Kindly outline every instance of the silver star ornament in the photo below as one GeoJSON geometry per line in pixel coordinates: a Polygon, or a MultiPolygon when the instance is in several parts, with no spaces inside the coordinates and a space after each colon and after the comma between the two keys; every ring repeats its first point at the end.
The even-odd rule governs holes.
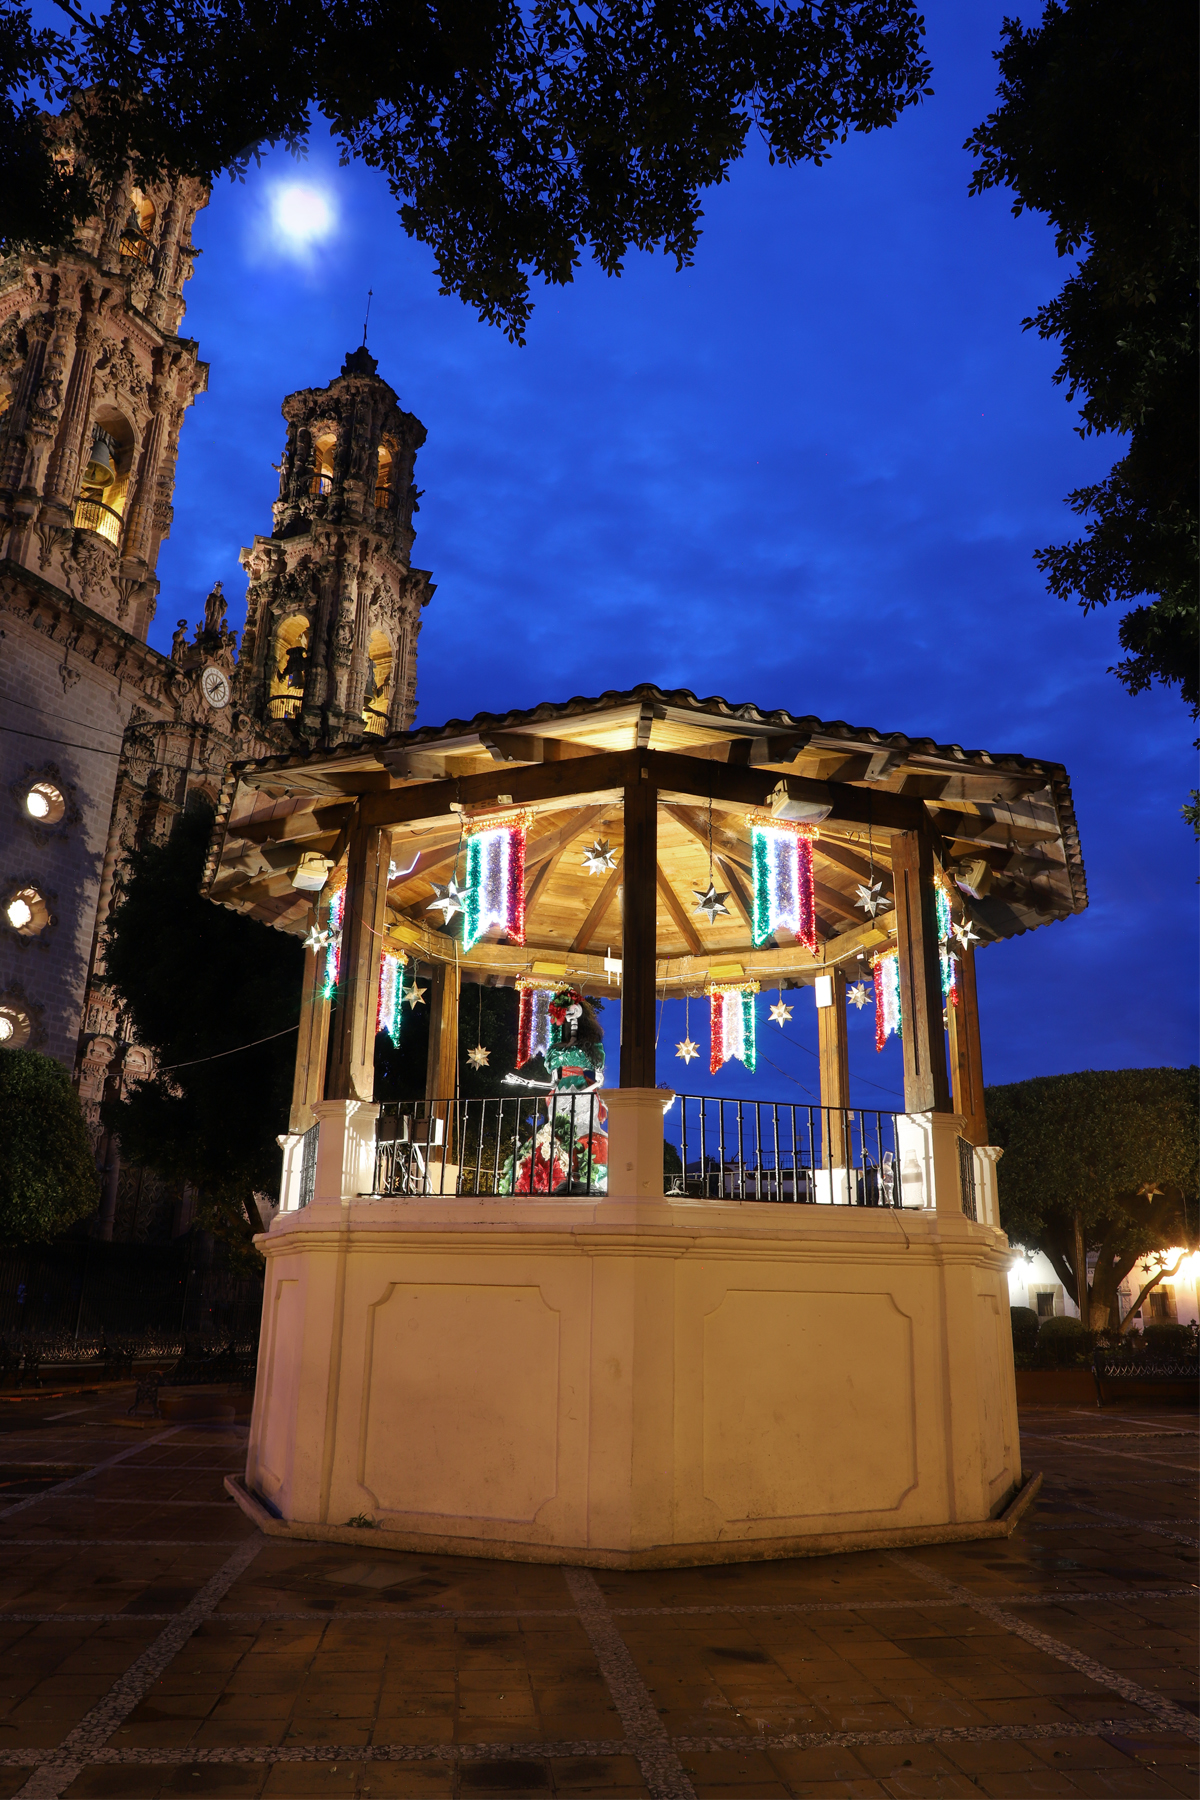
{"type": "Polygon", "coordinates": [[[406,990],[403,997],[404,1002],[414,1008],[425,1003],[426,989],[415,984],[410,988],[406,990]]]}
{"type": "Polygon", "coordinates": [[[705,915],[712,924],[718,915],[728,915],[729,909],[725,903],[728,898],[728,891],[718,892],[711,878],[706,890],[693,889],[698,903],[693,909],[695,913],[705,915]]]}
{"type": "Polygon", "coordinates": [[[877,881],[864,884],[857,884],[855,905],[863,910],[869,916],[873,918],[878,911],[886,908],[890,903],[882,894],[882,883],[877,881]]]}
{"type": "Polygon", "coordinates": [[[951,928],[953,935],[959,944],[964,949],[979,941],[978,935],[975,931],[973,924],[969,919],[961,923],[954,923],[951,928]]]}
{"type": "Polygon", "coordinates": [[[426,910],[442,912],[443,924],[448,924],[455,915],[463,910],[463,903],[466,897],[453,877],[445,884],[431,883],[435,898],[427,906],[426,910]]]}
{"type": "Polygon", "coordinates": [[[488,1065],[490,1053],[488,1049],[480,1045],[468,1050],[468,1061],[472,1069],[481,1070],[488,1065]]]}
{"type": "Polygon", "coordinates": [[[685,1039],[677,1044],[676,1057],[685,1061],[685,1065],[698,1056],[699,1052],[698,1045],[687,1036],[685,1039]]]}
{"type": "Polygon", "coordinates": [[[317,952],[325,948],[330,942],[330,931],[320,929],[315,923],[310,929],[304,940],[304,946],[307,951],[317,952]]]}
{"type": "Polygon", "coordinates": [[[851,986],[847,995],[848,1002],[860,1011],[868,1002],[868,995],[865,983],[860,981],[851,986]]]}
{"type": "Polygon", "coordinates": [[[582,860],[585,872],[594,876],[606,873],[614,869],[616,865],[616,856],[611,848],[610,841],[597,839],[584,851],[582,860]]]}
{"type": "Polygon", "coordinates": [[[780,1000],[771,1006],[769,1015],[771,1020],[782,1028],[793,1017],[793,1008],[780,1000]]]}

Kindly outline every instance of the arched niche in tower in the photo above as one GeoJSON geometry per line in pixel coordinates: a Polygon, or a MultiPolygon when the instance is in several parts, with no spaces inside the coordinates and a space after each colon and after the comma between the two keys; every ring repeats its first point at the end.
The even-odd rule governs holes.
{"type": "Polygon", "coordinates": [[[394,655],[392,642],[384,631],[377,629],[371,633],[368,643],[366,681],[362,717],[368,735],[386,735],[392,686],[394,655]]]}
{"type": "Polygon", "coordinates": [[[156,209],[153,201],[136,185],[130,192],[130,206],[121,241],[121,255],[132,256],[147,264],[151,261],[153,253],[153,235],[156,218],[156,209]]]}
{"type": "Polygon", "coordinates": [[[379,445],[374,500],[376,508],[382,511],[390,511],[392,504],[392,488],[394,469],[393,450],[386,440],[379,445]]]}
{"type": "Polygon", "coordinates": [[[302,706],[307,669],[309,634],[309,619],[305,614],[296,613],[284,618],[276,628],[272,655],[268,667],[267,712],[272,720],[291,720],[298,717],[302,706]]]}
{"type": "Polygon", "coordinates": [[[96,407],[90,427],[91,435],[74,516],[74,528],[94,532],[114,545],[119,545],[125,515],[130,498],[136,435],[132,423],[117,409],[108,404],[96,407]]]}
{"type": "Polygon", "coordinates": [[[315,430],[312,439],[313,473],[310,490],[313,496],[327,495],[332,491],[335,453],[337,442],[336,434],[327,428],[315,430]]]}

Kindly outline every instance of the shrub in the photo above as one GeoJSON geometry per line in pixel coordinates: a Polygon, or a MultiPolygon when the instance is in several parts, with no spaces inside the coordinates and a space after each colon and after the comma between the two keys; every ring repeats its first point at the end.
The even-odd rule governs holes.
{"type": "Polygon", "coordinates": [[[1054,1316],[1041,1321],[1037,1342],[1040,1359],[1057,1366],[1072,1364],[1089,1356],[1096,1336],[1079,1319],[1063,1316],[1054,1316]]]}
{"type": "Polygon", "coordinates": [[[1146,1352],[1157,1360],[1176,1361],[1195,1358],[1196,1354],[1197,1337],[1190,1327],[1172,1322],[1145,1325],[1143,1335],[1146,1352]]]}
{"type": "Polygon", "coordinates": [[[1013,1306],[1009,1309],[1014,1353],[1031,1353],[1034,1349],[1037,1341],[1040,1321],[1035,1310],[1025,1306],[1013,1306]]]}
{"type": "Polygon", "coordinates": [[[0,1242],[44,1241],[57,1236],[78,1220],[95,1211],[99,1203],[99,1183],[79,1102],[66,1069],[58,1061],[34,1051],[0,1049],[0,1242]]]}

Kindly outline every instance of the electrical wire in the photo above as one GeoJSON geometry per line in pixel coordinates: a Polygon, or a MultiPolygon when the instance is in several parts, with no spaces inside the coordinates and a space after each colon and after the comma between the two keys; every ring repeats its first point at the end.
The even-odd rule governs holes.
{"type": "MultiPolygon", "coordinates": [[[[93,725],[86,721],[66,718],[61,721],[67,725],[76,725],[82,728],[100,731],[107,735],[124,736],[124,728],[110,728],[93,725]]],[[[21,701],[12,696],[6,696],[5,705],[15,705],[20,707],[24,710],[34,710],[44,713],[46,708],[40,703],[35,704],[21,701]]]]}
{"type": "Polygon", "coordinates": [[[206,1063],[239,1053],[244,1050],[279,1038],[299,1030],[299,1021],[297,1024],[258,1040],[254,1040],[233,1049],[178,1064],[161,1066],[156,1070],[157,1074],[165,1073],[206,1063]]]}
{"type": "Polygon", "coordinates": [[[8,726],[0,726],[0,731],[15,735],[19,735],[29,740],[51,744],[62,749],[74,749],[93,754],[107,755],[119,758],[123,753],[122,749],[108,749],[97,746],[89,746],[66,741],[56,737],[49,737],[24,731],[19,728],[8,726]]]}

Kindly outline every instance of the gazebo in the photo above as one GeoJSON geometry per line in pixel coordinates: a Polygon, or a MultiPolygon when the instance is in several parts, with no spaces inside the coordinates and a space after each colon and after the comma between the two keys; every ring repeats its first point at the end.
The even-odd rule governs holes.
{"type": "Polygon", "coordinates": [[[974,960],[979,948],[1082,909],[1087,899],[1068,782],[1062,766],[645,687],[235,765],[224,787],[204,883],[209,897],[306,940],[304,995],[281,1211],[262,1243],[268,1266],[258,1381],[243,1504],[304,1534],[479,1553],[636,1566],[989,1534],[1021,1491],[1003,1237],[995,1211],[995,1152],[987,1143],[974,960]],[[607,1070],[607,1180],[524,1194],[470,1146],[458,1086],[461,983],[519,986],[523,1005],[560,984],[620,997],[619,1084],[607,1070]],[[817,1132],[766,1153],[760,1132],[752,1161],[685,1149],[673,1193],[663,1183],[665,1092],[654,1085],[658,999],[693,994],[736,1025],[724,1052],[748,1059],[740,1020],[755,989],[817,987],[821,1088],[817,1132]],[[878,1033],[900,1031],[905,1099],[886,1152],[871,1157],[863,1116],[849,1105],[846,992],[876,1000],[878,1033]],[[394,1022],[405,991],[431,1008],[426,1100],[387,1122],[374,1098],[376,1029],[394,1022]],[[422,1151],[395,1180],[397,1136],[422,1151]]]}

